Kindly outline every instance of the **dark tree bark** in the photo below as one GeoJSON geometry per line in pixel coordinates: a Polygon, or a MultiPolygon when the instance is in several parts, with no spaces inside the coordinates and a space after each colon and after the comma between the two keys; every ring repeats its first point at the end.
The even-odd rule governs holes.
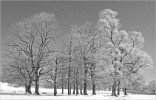
{"type": "Polygon", "coordinates": [[[62,81],[62,94],[64,94],[64,85],[62,81]]]}
{"type": "Polygon", "coordinates": [[[114,80],[112,88],[112,96],[117,96],[116,93],[116,81],[114,80]]]}
{"type": "Polygon", "coordinates": [[[92,89],[93,89],[92,92],[93,95],[96,95],[95,84],[93,84],[92,89]]]}
{"type": "Polygon", "coordinates": [[[28,89],[28,93],[31,94],[32,93],[31,90],[31,86],[29,84],[28,89]]]}
{"type": "Polygon", "coordinates": [[[70,66],[69,64],[68,75],[68,95],[71,95],[71,81],[70,83],[71,73],[70,66]]]}
{"type": "Polygon", "coordinates": [[[35,94],[38,95],[39,95],[39,79],[38,70],[38,66],[35,71],[35,94]]]}
{"type": "Polygon", "coordinates": [[[95,72],[94,74],[95,70],[95,65],[96,64],[92,63],[90,69],[91,69],[91,73],[92,85],[92,94],[95,95],[96,95],[96,91],[95,80],[95,72]]]}
{"type": "Polygon", "coordinates": [[[87,92],[87,75],[88,71],[86,62],[86,58],[84,56],[84,82],[83,93],[84,95],[88,95],[87,92]]]}
{"type": "Polygon", "coordinates": [[[35,94],[38,95],[39,95],[39,77],[37,77],[35,81],[35,94]]]}
{"type": "Polygon", "coordinates": [[[29,80],[29,82],[25,84],[25,92],[29,94],[33,93],[31,92],[31,88],[32,80],[29,80]]]}
{"type": "Polygon", "coordinates": [[[82,85],[82,80],[81,78],[80,87],[80,92],[81,96],[83,93],[82,88],[83,90],[82,85]]]}
{"type": "Polygon", "coordinates": [[[61,73],[62,71],[61,80],[62,84],[61,85],[62,90],[62,94],[64,94],[64,76],[63,65],[63,61],[62,64],[62,69],[61,73]]]}
{"type": "MultiPolygon", "coordinates": [[[[69,60],[68,73],[68,95],[71,95],[71,79],[70,81],[71,77],[71,67],[70,69],[71,65],[70,66],[71,62],[71,58],[69,56],[69,60]]],[[[71,55],[71,51],[70,50],[69,55],[71,55]]],[[[71,47],[71,43],[70,41],[70,45],[71,47]]]]}
{"type": "Polygon", "coordinates": [[[57,70],[58,64],[58,60],[57,57],[55,62],[56,64],[54,75],[54,96],[58,95],[57,94],[57,70]]]}
{"type": "Polygon", "coordinates": [[[30,79],[27,86],[27,93],[31,94],[32,93],[31,90],[32,80],[30,79]]]}
{"type": "Polygon", "coordinates": [[[124,88],[124,95],[127,95],[127,88],[124,88]]]}
{"type": "Polygon", "coordinates": [[[76,95],[80,94],[79,93],[78,84],[76,84],[76,95]]]}
{"type": "Polygon", "coordinates": [[[28,87],[26,83],[25,86],[25,93],[28,93],[28,87]]]}
{"type": "Polygon", "coordinates": [[[73,94],[75,94],[76,88],[76,81],[77,75],[76,68],[74,68],[73,73],[74,74],[73,77],[74,75],[73,80],[73,94]]]}
{"type": "MultiPolygon", "coordinates": [[[[56,74],[55,74],[55,77],[54,77],[54,96],[56,96],[57,95],[57,82],[56,82],[56,74]]],[[[56,69],[55,70],[56,71],[56,69]]],[[[55,73],[56,73],[56,72],[55,73]]]]}
{"type": "Polygon", "coordinates": [[[118,82],[117,93],[117,95],[120,95],[120,79],[118,82]]]}
{"type": "Polygon", "coordinates": [[[76,95],[80,94],[79,93],[78,85],[79,87],[78,78],[78,69],[76,69],[76,85],[75,83],[76,87],[75,86],[76,90],[76,95]]]}
{"type": "MultiPolygon", "coordinates": [[[[84,83],[83,94],[86,95],[87,95],[87,81],[85,77],[84,79],[84,83]]],[[[86,70],[85,73],[87,72],[86,70]]],[[[86,78],[86,75],[85,76],[86,78]]]]}
{"type": "Polygon", "coordinates": [[[75,94],[75,87],[76,89],[75,83],[75,79],[73,82],[73,94],[75,94]]]}
{"type": "Polygon", "coordinates": [[[57,94],[57,86],[56,79],[54,79],[54,96],[58,95],[57,94]]]}

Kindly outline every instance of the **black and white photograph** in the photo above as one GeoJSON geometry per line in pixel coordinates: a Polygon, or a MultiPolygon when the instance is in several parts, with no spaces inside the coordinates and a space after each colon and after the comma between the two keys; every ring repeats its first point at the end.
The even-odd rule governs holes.
{"type": "Polygon", "coordinates": [[[0,100],[156,100],[156,34],[155,27],[156,19],[155,9],[156,0],[0,0],[0,24],[1,33],[0,38],[0,86],[0,100]]]}

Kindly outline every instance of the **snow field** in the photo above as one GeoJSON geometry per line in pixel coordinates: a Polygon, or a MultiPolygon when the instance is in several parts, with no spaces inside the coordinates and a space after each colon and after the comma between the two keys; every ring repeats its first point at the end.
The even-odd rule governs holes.
{"type": "MultiPolygon", "coordinates": [[[[128,96],[124,96],[122,92],[120,96],[116,97],[111,96],[111,91],[96,91],[97,94],[96,95],[92,95],[92,91],[90,90],[88,90],[88,95],[75,95],[71,94],[70,96],[68,95],[67,94],[67,89],[64,90],[64,94],[61,94],[61,89],[59,89],[57,90],[58,94],[57,96],[53,96],[53,89],[40,88],[39,90],[41,95],[37,96],[38,95],[33,95],[23,94],[25,93],[25,89],[22,87],[16,87],[8,86],[8,84],[4,83],[0,83],[0,94],[1,92],[0,96],[0,100],[156,100],[156,96],[154,95],[148,95],[134,94],[130,94],[129,92],[128,96]]],[[[31,88],[33,94],[34,92],[35,88],[31,88]]]]}

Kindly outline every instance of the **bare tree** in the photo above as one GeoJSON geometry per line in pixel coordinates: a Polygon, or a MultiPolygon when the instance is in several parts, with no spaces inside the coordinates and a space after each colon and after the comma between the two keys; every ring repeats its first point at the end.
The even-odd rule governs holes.
{"type": "MultiPolygon", "coordinates": [[[[49,61],[49,67],[48,68],[49,72],[47,73],[46,74],[46,78],[45,76],[46,81],[50,83],[52,86],[53,84],[54,92],[54,96],[58,95],[57,94],[57,90],[58,80],[60,73],[59,75],[61,69],[61,73],[62,71],[62,66],[64,66],[60,63],[62,63],[62,59],[63,57],[62,53],[57,51],[57,52],[52,53],[49,61]]],[[[63,74],[62,72],[61,74],[63,74]]],[[[62,78],[62,75],[61,76],[62,78]]]]}
{"type": "Polygon", "coordinates": [[[67,81],[68,89],[68,95],[71,95],[71,89],[72,79],[71,75],[72,77],[73,66],[73,62],[74,48],[73,40],[73,36],[70,32],[70,34],[68,34],[69,41],[65,44],[64,43],[65,48],[65,52],[66,58],[65,57],[66,61],[67,65],[68,63],[67,68],[67,79],[68,83],[67,81]]]}
{"type": "Polygon", "coordinates": [[[90,22],[86,22],[85,24],[78,27],[75,26],[73,29],[73,32],[75,41],[74,41],[76,46],[74,47],[77,47],[79,51],[79,53],[81,56],[82,61],[83,65],[83,72],[84,70],[83,76],[84,74],[83,79],[83,87],[84,85],[83,90],[84,88],[83,93],[85,95],[87,95],[87,78],[88,74],[87,76],[89,69],[89,57],[92,47],[91,47],[92,45],[91,40],[93,35],[93,31],[92,24],[90,22]]]}
{"type": "Polygon", "coordinates": [[[8,77],[9,76],[6,81],[10,83],[10,82],[13,83],[20,84],[25,86],[25,92],[31,94],[31,87],[33,80],[33,75],[32,71],[33,72],[31,67],[29,66],[31,66],[30,63],[27,58],[23,56],[21,51],[17,51],[16,49],[11,47],[10,49],[12,50],[8,50],[7,54],[6,55],[7,59],[6,57],[7,61],[5,65],[4,64],[4,69],[5,75],[6,73],[8,77]]]}
{"type": "Polygon", "coordinates": [[[54,29],[55,23],[55,17],[53,13],[41,13],[37,15],[35,15],[29,18],[25,18],[24,20],[17,23],[17,25],[16,29],[18,33],[17,34],[18,40],[16,41],[12,44],[9,46],[12,46],[17,49],[17,50],[22,52],[22,53],[29,61],[31,65],[32,72],[34,76],[35,86],[35,94],[39,95],[39,78],[46,72],[44,69],[44,68],[47,64],[47,60],[45,60],[48,56],[49,52],[50,44],[52,44],[52,40],[54,40],[54,33],[55,33],[54,29]]]}

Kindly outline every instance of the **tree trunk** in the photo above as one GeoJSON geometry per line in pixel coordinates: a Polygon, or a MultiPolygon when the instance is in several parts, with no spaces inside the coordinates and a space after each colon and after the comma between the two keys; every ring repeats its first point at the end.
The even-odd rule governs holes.
{"type": "Polygon", "coordinates": [[[27,95],[28,91],[28,87],[26,83],[25,85],[25,92],[27,95]]]}
{"type": "Polygon", "coordinates": [[[83,94],[82,91],[82,80],[81,78],[80,87],[80,94],[82,95],[83,94]]]}
{"type": "Polygon", "coordinates": [[[56,66],[54,74],[54,96],[58,95],[57,94],[57,64],[58,66],[57,57],[55,62],[56,64],[56,66]]]}
{"type": "Polygon", "coordinates": [[[64,94],[64,84],[62,80],[62,94],[64,94]]]}
{"type": "Polygon", "coordinates": [[[38,95],[39,95],[39,77],[37,77],[35,81],[35,94],[38,95]]]}
{"type": "Polygon", "coordinates": [[[63,61],[62,64],[62,74],[61,78],[62,84],[61,83],[62,87],[61,85],[62,90],[62,94],[64,94],[64,78],[63,65],[63,61]]]}
{"type": "Polygon", "coordinates": [[[76,81],[77,75],[76,68],[74,68],[74,70],[73,75],[74,73],[73,77],[74,75],[73,79],[74,77],[73,82],[73,94],[75,94],[76,88],[76,81]]]}
{"type": "MultiPolygon", "coordinates": [[[[87,81],[85,77],[84,79],[84,83],[83,94],[86,95],[87,95],[87,81]]],[[[86,71],[85,72],[86,74],[86,71]]],[[[86,76],[86,75],[85,74],[85,76],[86,76]]]]}
{"type": "Polygon", "coordinates": [[[71,57],[71,53],[72,49],[71,51],[72,44],[72,41],[70,41],[69,52],[69,60],[68,73],[68,95],[71,95],[71,79],[70,81],[71,77],[71,59],[70,55],[71,57]]]}
{"type": "Polygon", "coordinates": [[[95,95],[96,95],[95,86],[95,72],[94,74],[95,70],[95,65],[96,64],[92,63],[90,69],[91,69],[91,73],[92,85],[92,94],[95,95]]]}
{"type": "Polygon", "coordinates": [[[78,82],[78,68],[76,71],[76,95],[80,94],[79,93],[78,86],[79,83],[78,82]]]}
{"type": "Polygon", "coordinates": [[[71,72],[70,65],[71,59],[69,57],[69,61],[68,72],[68,95],[71,95],[71,81],[70,83],[71,76],[71,72]]]}
{"type": "Polygon", "coordinates": [[[32,92],[31,91],[32,79],[29,80],[28,89],[28,93],[31,94],[32,92]]]}
{"type": "Polygon", "coordinates": [[[112,91],[112,96],[117,96],[116,93],[116,81],[113,82],[112,91]]]}
{"type": "Polygon", "coordinates": [[[29,80],[29,82],[25,84],[25,92],[29,94],[31,94],[31,88],[32,80],[29,80]]]}
{"type": "Polygon", "coordinates": [[[95,84],[93,84],[93,89],[92,94],[95,95],[96,95],[95,84]]]}
{"type": "Polygon", "coordinates": [[[127,95],[127,88],[124,88],[124,95],[127,95]]]}
{"type": "Polygon", "coordinates": [[[70,77],[70,70],[69,68],[68,77],[68,95],[71,95],[71,90],[70,77]]]}
{"type": "Polygon", "coordinates": [[[57,89],[56,78],[54,81],[54,96],[58,95],[57,94],[57,89]]]}
{"type": "Polygon", "coordinates": [[[76,95],[78,95],[79,94],[78,85],[77,83],[76,85],[76,95]]]}
{"type": "Polygon", "coordinates": [[[31,94],[32,93],[31,90],[31,86],[29,84],[28,89],[28,93],[31,94]]]}
{"type": "Polygon", "coordinates": [[[35,73],[35,94],[38,95],[39,95],[39,81],[38,68],[36,68],[35,73]]]}
{"type": "Polygon", "coordinates": [[[87,95],[87,73],[88,71],[86,62],[86,58],[84,56],[84,86],[83,90],[84,88],[83,93],[85,95],[87,95]]]}
{"type": "Polygon", "coordinates": [[[74,79],[73,86],[73,94],[75,94],[75,81],[74,79]]]}
{"type": "Polygon", "coordinates": [[[120,79],[118,82],[117,94],[118,95],[120,95],[120,79]]]}

